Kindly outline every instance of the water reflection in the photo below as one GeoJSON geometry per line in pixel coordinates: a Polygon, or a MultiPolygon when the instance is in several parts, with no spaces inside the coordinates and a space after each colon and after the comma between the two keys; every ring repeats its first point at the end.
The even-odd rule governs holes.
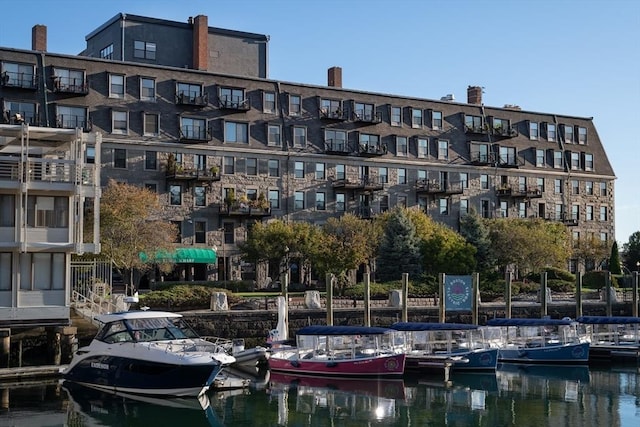
{"type": "Polygon", "coordinates": [[[596,368],[501,365],[495,374],[475,373],[454,374],[448,384],[430,377],[408,376],[401,380],[328,380],[274,374],[256,389],[212,394],[203,403],[195,399],[146,399],[132,396],[114,395],[77,387],[68,387],[57,382],[17,385],[1,384],[0,426],[123,426],[272,426],[293,427],[382,425],[389,426],[536,426],[545,425],[580,426],[635,427],[640,416],[640,372],[637,367],[596,368]]]}

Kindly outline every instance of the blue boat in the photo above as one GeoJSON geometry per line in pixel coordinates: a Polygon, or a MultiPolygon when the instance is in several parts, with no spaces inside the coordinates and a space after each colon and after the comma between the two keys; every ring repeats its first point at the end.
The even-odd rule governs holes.
{"type": "Polygon", "coordinates": [[[488,321],[485,335],[492,346],[499,349],[498,356],[499,362],[509,363],[544,364],[586,364],[589,359],[589,342],[580,338],[577,329],[577,323],[569,319],[516,319],[496,318],[488,321]]]}
{"type": "Polygon", "coordinates": [[[620,317],[598,316],[583,316],[576,319],[583,327],[582,333],[585,339],[590,342],[589,357],[591,362],[623,361],[636,362],[640,360],[640,317],[620,317]]]}
{"type": "Polygon", "coordinates": [[[490,348],[483,335],[483,330],[476,325],[455,323],[432,323],[410,322],[398,322],[391,325],[392,329],[404,332],[407,358],[405,364],[405,370],[422,370],[426,366],[436,364],[439,359],[446,358],[452,362],[452,372],[469,371],[495,371],[498,360],[498,348],[490,348]]]}

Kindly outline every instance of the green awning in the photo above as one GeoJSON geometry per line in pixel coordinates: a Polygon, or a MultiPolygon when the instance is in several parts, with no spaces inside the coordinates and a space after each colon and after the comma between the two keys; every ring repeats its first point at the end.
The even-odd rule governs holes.
{"type": "Polygon", "coordinates": [[[216,263],[217,257],[215,250],[208,248],[178,248],[172,252],[158,251],[153,257],[149,257],[146,253],[142,252],[139,255],[141,260],[145,262],[153,262],[160,263],[164,262],[175,263],[197,263],[212,264],[216,263]]]}

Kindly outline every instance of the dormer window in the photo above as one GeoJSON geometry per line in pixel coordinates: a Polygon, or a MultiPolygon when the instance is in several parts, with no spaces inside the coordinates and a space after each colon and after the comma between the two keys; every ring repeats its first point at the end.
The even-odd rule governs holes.
{"type": "Polygon", "coordinates": [[[218,97],[219,95],[219,107],[224,109],[239,110],[249,110],[249,103],[247,98],[245,94],[245,90],[240,88],[220,87],[218,97]]]}
{"type": "Polygon", "coordinates": [[[22,64],[18,63],[2,62],[2,66],[0,72],[0,82],[3,87],[13,87],[29,89],[36,89],[37,85],[34,65],[30,64],[22,64]]]}

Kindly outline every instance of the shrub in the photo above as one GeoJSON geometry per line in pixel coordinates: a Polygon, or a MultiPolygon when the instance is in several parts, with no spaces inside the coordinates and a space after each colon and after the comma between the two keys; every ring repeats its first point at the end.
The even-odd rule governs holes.
{"type": "Polygon", "coordinates": [[[163,289],[154,291],[140,295],[139,306],[147,306],[153,309],[170,310],[179,311],[193,309],[206,309],[210,307],[211,295],[215,292],[226,292],[229,305],[239,302],[241,298],[233,296],[228,290],[200,285],[188,285],[178,284],[176,285],[163,286],[163,289]]]}
{"type": "MultiPolygon", "coordinates": [[[[600,289],[606,287],[605,276],[610,272],[606,271],[592,271],[584,274],[582,284],[583,288],[594,289],[600,289]]],[[[613,287],[618,287],[618,280],[616,276],[612,275],[611,282],[613,287]]]]}
{"type": "Polygon", "coordinates": [[[551,291],[567,293],[568,292],[575,292],[575,282],[566,281],[557,279],[547,279],[547,285],[551,291]]]}
{"type": "MultiPolygon", "coordinates": [[[[576,279],[575,275],[570,272],[566,270],[561,269],[552,267],[545,268],[543,271],[547,272],[547,284],[550,280],[555,279],[563,281],[575,283],[576,279]]],[[[526,276],[526,279],[540,283],[540,273],[531,273],[526,276]]]]}

